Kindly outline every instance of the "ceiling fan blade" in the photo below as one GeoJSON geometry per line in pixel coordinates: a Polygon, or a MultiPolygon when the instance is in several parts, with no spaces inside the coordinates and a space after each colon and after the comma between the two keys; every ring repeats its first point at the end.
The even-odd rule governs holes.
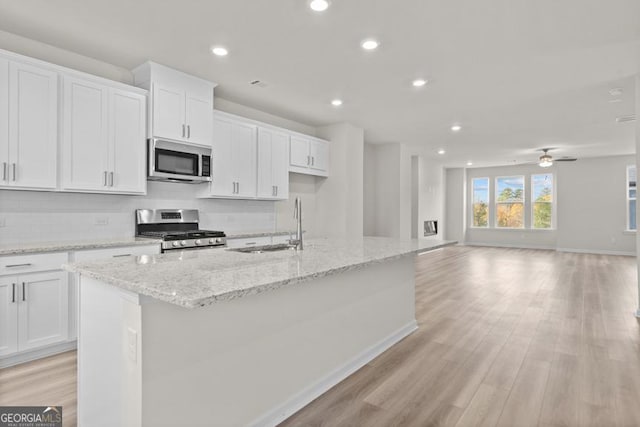
{"type": "Polygon", "coordinates": [[[560,158],[554,159],[554,161],[559,162],[571,162],[579,160],[575,157],[562,157],[560,158]]]}

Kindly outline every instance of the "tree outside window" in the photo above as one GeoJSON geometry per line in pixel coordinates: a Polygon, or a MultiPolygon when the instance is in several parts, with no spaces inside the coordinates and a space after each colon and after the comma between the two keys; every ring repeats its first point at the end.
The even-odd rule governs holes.
{"type": "Polygon", "coordinates": [[[553,190],[553,174],[549,173],[545,174],[532,175],[532,214],[533,212],[532,228],[539,229],[548,229],[552,228],[553,190]]]}
{"type": "Polygon", "coordinates": [[[512,177],[502,177],[496,178],[496,227],[507,228],[524,228],[524,176],[514,176],[512,177]]]}
{"type": "Polygon", "coordinates": [[[473,191],[473,201],[472,205],[473,213],[473,227],[488,227],[489,207],[488,203],[489,201],[489,178],[475,178],[472,183],[473,191]]]}

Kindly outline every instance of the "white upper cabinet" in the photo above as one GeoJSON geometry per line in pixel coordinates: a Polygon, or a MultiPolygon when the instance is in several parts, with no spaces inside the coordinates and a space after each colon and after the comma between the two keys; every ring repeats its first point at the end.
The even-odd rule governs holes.
{"type": "Polygon", "coordinates": [[[213,94],[216,84],[152,62],[146,62],[133,71],[136,85],[149,90],[151,94],[149,105],[149,135],[154,137],[186,142],[194,144],[210,146],[213,138],[213,94]]]}
{"type": "Polygon", "coordinates": [[[316,138],[299,135],[292,135],[290,143],[290,165],[289,170],[292,172],[322,176],[328,176],[329,160],[329,142],[316,138]]]}
{"type": "Polygon", "coordinates": [[[257,158],[258,180],[257,197],[263,199],[287,199],[289,191],[288,178],[289,167],[288,162],[289,140],[289,136],[286,132],[260,127],[258,130],[258,142],[257,146],[258,154],[257,158]]]}
{"type": "Polygon", "coordinates": [[[141,93],[114,88],[106,85],[78,78],[66,76],[63,83],[64,89],[63,106],[63,166],[62,189],[73,191],[100,192],[137,194],[146,192],[145,131],[145,117],[146,97],[141,93]]]}
{"type": "Polygon", "coordinates": [[[0,134],[0,160],[2,168],[0,185],[11,188],[55,189],[57,184],[57,122],[58,118],[57,73],[33,65],[0,59],[0,134]]]}
{"type": "Polygon", "coordinates": [[[257,126],[235,119],[224,113],[214,113],[214,135],[212,149],[212,181],[209,195],[213,197],[242,198],[255,198],[257,181],[256,160],[257,126]]]}

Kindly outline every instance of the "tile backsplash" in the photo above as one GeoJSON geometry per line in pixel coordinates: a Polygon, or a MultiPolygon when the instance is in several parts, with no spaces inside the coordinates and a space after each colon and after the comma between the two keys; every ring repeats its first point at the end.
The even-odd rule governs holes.
{"type": "Polygon", "coordinates": [[[8,244],[58,240],[103,239],[130,237],[134,235],[134,210],[140,208],[199,208],[201,228],[224,231],[229,234],[247,232],[271,232],[276,230],[275,202],[265,201],[210,199],[198,199],[198,194],[201,189],[200,185],[195,185],[159,182],[148,182],[147,196],[139,196],[0,190],[0,244],[8,244]]]}

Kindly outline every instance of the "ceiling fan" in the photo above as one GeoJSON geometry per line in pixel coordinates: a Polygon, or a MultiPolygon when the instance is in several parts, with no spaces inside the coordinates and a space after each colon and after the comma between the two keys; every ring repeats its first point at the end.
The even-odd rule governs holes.
{"type": "Polygon", "coordinates": [[[564,156],[556,159],[554,159],[548,152],[553,149],[549,148],[545,148],[540,150],[544,153],[539,157],[538,165],[544,168],[552,166],[554,161],[557,162],[570,162],[575,161],[578,159],[575,157],[564,156]]]}

